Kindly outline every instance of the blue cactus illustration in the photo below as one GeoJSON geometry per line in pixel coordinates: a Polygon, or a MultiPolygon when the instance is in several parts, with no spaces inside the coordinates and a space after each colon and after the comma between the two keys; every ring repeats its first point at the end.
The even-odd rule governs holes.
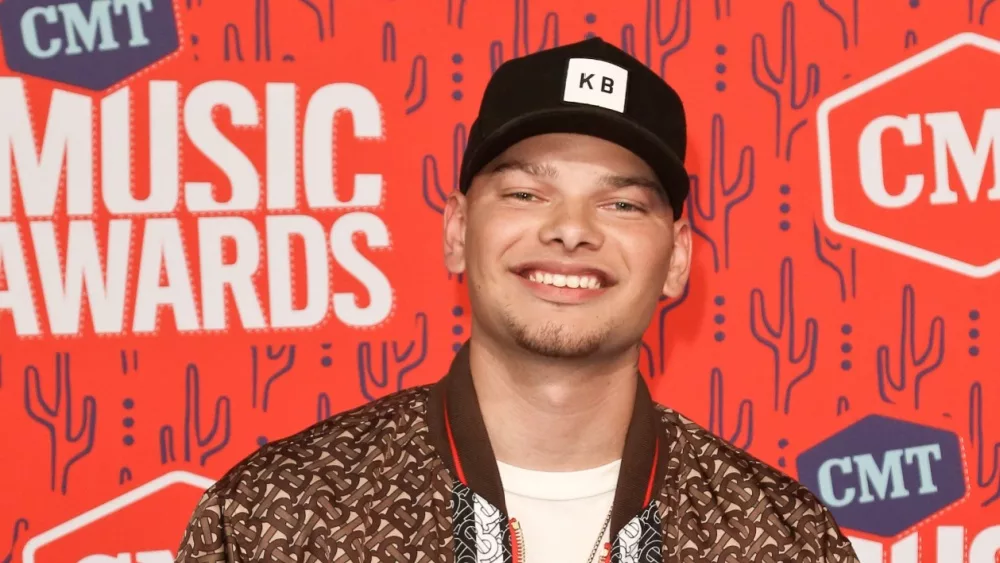
{"type": "Polygon", "coordinates": [[[251,346],[251,405],[255,410],[259,405],[263,412],[267,413],[272,385],[280,378],[288,374],[295,365],[296,357],[296,344],[273,346],[269,344],[264,347],[264,354],[267,360],[273,362],[280,361],[267,377],[262,387],[259,385],[261,360],[259,356],[258,346],[251,346]]]}
{"type": "MultiPolygon", "coordinates": [[[[422,161],[422,193],[425,204],[438,214],[443,214],[449,192],[445,191],[439,171],[438,159],[434,155],[426,154],[422,161]]],[[[450,191],[457,191],[460,177],[460,170],[463,154],[465,150],[468,138],[467,126],[460,122],[453,127],[451,154],[451,174],[450,191]]],[[[464,276],[460,274],[456,276],[458,282],[462,283],[464,276]]],[[[452,280],[453,274],[449,273],[447,279],[452,280]]]]}
{"type": "Polygon", "coordinates": [[[760,288],[751,289],[750,328],[755,339],[772,351],[774,365],[773,388],[773,408],[786,414],[790,412],[793,389],[815,371],[819,333],[818,321],[812,317],[805,318],[803,335],[796,323],[793,265],[792,258],[786,257],[781,261],[779,299],[776,325],[766,309],[764,293],[760,288]],[[796,344],[801,338],[801,346],[796,344]]]}
{"type": "Polygon", "coordinates": [[[797,45],[795,37],[796,28],[794,4],[789,0],[784,4],[783,11],[781,49],[777,70],[771,65],[767,48],[767,39],[759,32],[752,37],[752,50],[751,71],[754,82],[774,98],[775,106],[775,157],[782,157],[784,146],[784,159],[787,161],[791,159],[793,137],[809,120],[805,117],[798,118],[800,112],[820,91],[820,68],[814,63],[808,64],[805,69],[804,83],[800,81],[801,76],[797,62],[797,45]],[[792,112],[796,117],[787,116],[792,112]]]}
{"type": "MultiPolygon", "coordinates": [[[[431,154],[427,154],[423,157],[422,166],[422,192],[425,204],[438,214],[443,214],[445,206],[449,193],[444,190],[439,171],[438,158],[431,154]]],[[[468,132],[464,123],[458,122],[453,128],[451,151],[451,174],[450,191],[457,191],[460,177],[460,170],[462,159],[468,140],[468,132]]]]}
{"type": "Polygon", "coordinates": [[[716,20],[721,20],[725,17],[726,18],[731,17],[731,0],[714,0],[715,8],[715,16],[716,20]]]}
{"type": "Polygon", "coordinates": [[[392,22],[388,21],[383,24],[382,47],[382,58],[383,62],[396,61],[396,48],[397,44],[396,37],[396,30],[395,26],[392,22]]]}
{"type": "Polygon", "coordinates": [[[228,23],[224,26],[223,33],[223,61],[230,61],[233,57],[232,52],[235,52],[236,60],[243,62],[244,58],[241,46],[239,29],[234,23],[228,23]]]}
{"type": "Polygon", "coordinates": [[[317,402],[316,421],[319,422],[331,417],[331,400],[329,395],[324,392],[320,392],[317,398],[317,402]]]}
{"type": "Polygon", "coordinates": [[[906,391],[908,384],[908,374],[912,374],[913,405],[915,409],[920,409],[920,387],[925,377],[936,370],[943,362],[945,349],[944,318],[935,315],[931,320],[927,343],[922,352],[917,351],[915,290],[909,283],[903,287],[902,304],[902,317],[896,370],[898,374],[894,379],[890,347],[886,345],[879,346],[877,353],[877,375],[880,398],[886,403],[895,404],[894,400],[890,397],[888,388],[898,392],[906,391]]]}
{"type": "Polygon", "coordinates": [[[455,25],[458,29],[462,29],[464,23],[464,19],[466,0],[447,0],[447,21],[448,25],[455,25]]]}
{"type": "Polygon", "coordinates": [[[687,299],[689,292],[689,284],[686,284],[680,296],[673,299],[669,299],[665,297],[661,297],[661,302],[666,301],[658,313],[658,329],[659,359],[659,374],[664,373],[666,360],[666,345],[668,333],[666,320],[669,313],[681,305],[687,299]]]}
{"type": "Polygon", "coordinates": [[[74,404],[72,390],[70,353],[55,353],[54,393],[50,404],[42,388],[42,374],[36,365],[27,365],[24,372],[24,404],[28,416],[46,429],[49,437],[50,470],[50,488],[53,492],[58,489],[64,496],[67,492],[70,468],[92,451],[95,442],[97,413],[97,400],[91,395],[84,396],[80,405],[82,412],[78,424],[74,420],[74,404]]]}
{"type": "Polygon", "coordinates": [[[404,95],[404,98],[409,104],[405,111],[405,115],[410,115],[422,107],[427,98],[428,71],[427,67],[428,65],[426,56],[422,54],[418,54],[414,56],[411,66],[410,82],[404,95]]]}
{"type": "MultiPolygon", "coordinates": [[[[185,382],[185,394],[183,428],[183,460],[191,463],[194,448],[199,449],[198,464],[204,467],[210,457],[220,452],[229,442],[231,433],[230,398],[224,395],[217,398],[214,404],[211,427],[207,432],[203,432],[200,378],[198,366],[192,363],[186,367],[185,382]]],[[[161,464],[176,461],[174,446],[175,428],[170,424],[160,427],[160,444],[161,464]]]]}
{"type": "Polygon", "coordinates": [[[418,312],[415,317],[418,335],[403,346],[399,340],[384,340],[377,344],[368,341],[359,343],[357,350],[357,357],[360,388],[363,395],[369,401],[403,389],[406,375],[421,364],[426,359],[428,347],[428,322],[426,313],[418,312]],[[373,360],[372,350],[376,345],[380,349],[381,355],[373,360]]]}
{"type": "Polygon", "coordinates": [[[318,35],[318,41],[324,41],[326,33],[326,27],[322,13],[319,7],[311,0],[297,0],[307,7],[313,14],[316,20],[316,24],[318,35]]]}
{"type": "Polygon", "coordinates": [[[849,399],[845,396],[838,397],[836,411],[837,416],[847,413],[850,409],[850,404],[849,399]]]}
{"type": "Polygon", "coordinates": [[[859,38],[859,0],[819,0],[819,4],[822,10],[823,10],[835,19],[840,29],[842,49],[848,50],[851,45],[857,47],[859,38]]]}
{"type": "Polygon", "coordinates": [[[814,249],[818,259],[823,264],[833,270],[837,277],[839,286],[839,295],[841,302],[846,302],[848,298],[855,299],[857,290],[856,248],[852,247],[846,247],[840,242],[835,242],[821,233],[818,224],[814,221],[813,235],[814,249]]]}
{"type": "Polygon", "coordinates": [[[271,61],[271,56],[270,7],[270,0],[255,0],[254,41],[256,61],[271,61]]]}
{"type": "MultiPolygon", "coordinates": [[[[530,0],[513,0],[514,6],[514,21],[511,54],[512,59],[521,57],[539,51],[559,46],[559,14],[549,11],[543,19],[541,37],[533,43],[532,38],[529,32],[530,10],[530,0]]],[[[503,42],[495,39],[489,46],[491,74],[506,61],[503,42]]]]}
{"type": "Polygon", "coordinates": [[[624,25],[621,32],[621,48],[644,63],[648,67],[657,72],[661,77],[666,78],[666,67],[668,58],[680,51],[689,44],[692,28],[691,0],[673,0],[672,21],[668,30],[664,30],[663,13],[668,10],[663,9],[664,0],[646,0],[646,8],[644,24],[645,37],[640,51],[637,45],[636,30],[634,24],[630,23],[624,25]]]}
{"type": "Polygon", "coordinates": [[[127,350],[120,350],[120,357],[122,373],[126,375],[130,372],[136,372],[139,368],[139,353],[137,349],[127,350]]]}
{"type": "MultiPolygon", "coordinates": [[[[1000,441],[992,443],[992,448],[988,450],[987,441],[984,436],[983,408],[983,390],[981,382],[975,380],[970,388],[969,397],[969,433],[976,460],[976,483],[981,488],[995,488],[994,492],[981,504],[984,508],[1000,499],[1000,441]],[[987,473],[987,463],[990,468],[987,473]]],[[[998,412],[996,408],[986,410],[994,413],[998,412]]]]}
{"type": "Polygon", "coordinates": [[[724,416],[726,405],[724,399],[724,377],[721,369],[713,366],[710,377],[709,406],[709,414],[708,427],[709,431],[728,441],[736,447],[744,450],[748,450],[753,440],[754,418],[754,405],[750,399],[744,399],[739,402],[736,413],[737,422],[735,428],[731,432],[724,422],[724,416]]]}
{"type": "Polygon", "coordinates": [[[985,24],[985,19],[989,8],[993,5],[995,0],[979,0],[980,3],[977,11],[977,0],[967,0],[967,14],[969,23],[977,23],[981,26],[985,24]]]}
{"type": "Polygon", "coordinates": [[[21,534],[29,530],[29,521],[24,518],[17,518],[15,521],[13,526],[12,537],[9,551],[0,561],[0,563],[11,563],[19,539],[21,534]]]}
{"type": "Polygon", "coordinates": [[[706,188],[697,176],[691,176],[691,194],[688,200],[688,213],[692,231],[707,242],[712,252],[714,269],[717,274],[721,268],[729,269],[730,243],[730,216],[733,208],[748,198],[753,191],[755,183],[755,158],[754,149],[746,144],[740,151],[738,170],[732,182],[728,182],[725,170],[725,126],[723,116],[715,113],[712,119],[709,177],[706,188]]]}

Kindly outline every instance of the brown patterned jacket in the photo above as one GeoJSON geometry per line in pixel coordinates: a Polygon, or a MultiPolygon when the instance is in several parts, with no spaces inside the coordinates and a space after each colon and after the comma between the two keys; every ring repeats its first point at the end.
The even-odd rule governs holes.
{"type": "MultiPolygon", "coordinates": [[[[411,388],[332,417],[290,437],[266,445],[233,468],[204,494],[184,534],[176,560],[180,563],[253,562],[401,562],[516,563],[502,486],[473,387],[466,346],[457,354],[448,375],[434,385],[411,388]]],[[[789,477],[737,449],[671,409],[653,402],[642,377],[627,437],[611,520],[611,562],[737,562],[858,563],[852,546],[814,495],[789,477]]]]}

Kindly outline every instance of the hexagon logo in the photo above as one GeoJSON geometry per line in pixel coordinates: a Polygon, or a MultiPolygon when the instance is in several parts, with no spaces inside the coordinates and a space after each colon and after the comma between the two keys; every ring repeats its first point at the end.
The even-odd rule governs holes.
{"type": "Polygon", "coordinates": [[[172,471],[36,536],[27,541],[22,552],[22,563],[173,563],[184,530],[199,499],[215,481],[184,471],[172,471]]]}
{"type": "Polygon", "coordinates": [[[7,64],[12,71],[97,91],[105,89],[176,51],[179,45],[174,0],[3,0],[0,4],[0,34],[7,64]]]}
{"type": "Polygon", "coordinates": [[[984,278],[1000,272],[1000,242],[994,237],[996,218],[1000,212],[1000,104],[985,80],[1000,73],[1000,41],[973,33],[960,33],[822,101],[817,112],[817,122],[823,215],[826,225],[836,233],[970,277],[984,278]]]}
{"type": "Polygon", "coordinates": [[[890,538],[965,497],[967,488],[965,470],[958,437],[952,432],[876,415],[870,415],[799,455],[797,461],[799,480],[825,504],[842,527],[890,538]]]}

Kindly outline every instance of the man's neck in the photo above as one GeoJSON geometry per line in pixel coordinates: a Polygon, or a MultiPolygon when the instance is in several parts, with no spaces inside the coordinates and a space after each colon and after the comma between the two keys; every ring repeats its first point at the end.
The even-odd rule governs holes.
{"type": "Polygon", "coordinates": [[[627,355],[601,362],[580,362],[534,357],[528,354],[502,354],[488,343],[473,340],[470,344],[470,366],[480,407],[495,455],[499,461],[522,468],[545,471],[570,471],[591,468],[620,459],[634,403],[638,378],[634,358],[627,355]]]}

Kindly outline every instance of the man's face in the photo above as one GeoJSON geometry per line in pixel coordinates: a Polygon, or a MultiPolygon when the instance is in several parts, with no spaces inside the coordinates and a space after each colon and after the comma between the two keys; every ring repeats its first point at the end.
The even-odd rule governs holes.
{"type": "Polygon", "coordinates": [[[582,135],[554,134],[531,137],[511,147],[481,171],[466,195],[452,194],[445,212],[445,249],[447,266],[453,273],[466,272],[469,287],[474,331],[482,331],[494,341],[515,345],[542,356],[568,358],[618,353],[638,343],[649,324],[661,295],[676,296],[683,290],[689,272],[690,234],[686,221],[673,222],[671,208],[656,186],[656,176],[642,160],[622,147],[600,139],[582,135]]]}

